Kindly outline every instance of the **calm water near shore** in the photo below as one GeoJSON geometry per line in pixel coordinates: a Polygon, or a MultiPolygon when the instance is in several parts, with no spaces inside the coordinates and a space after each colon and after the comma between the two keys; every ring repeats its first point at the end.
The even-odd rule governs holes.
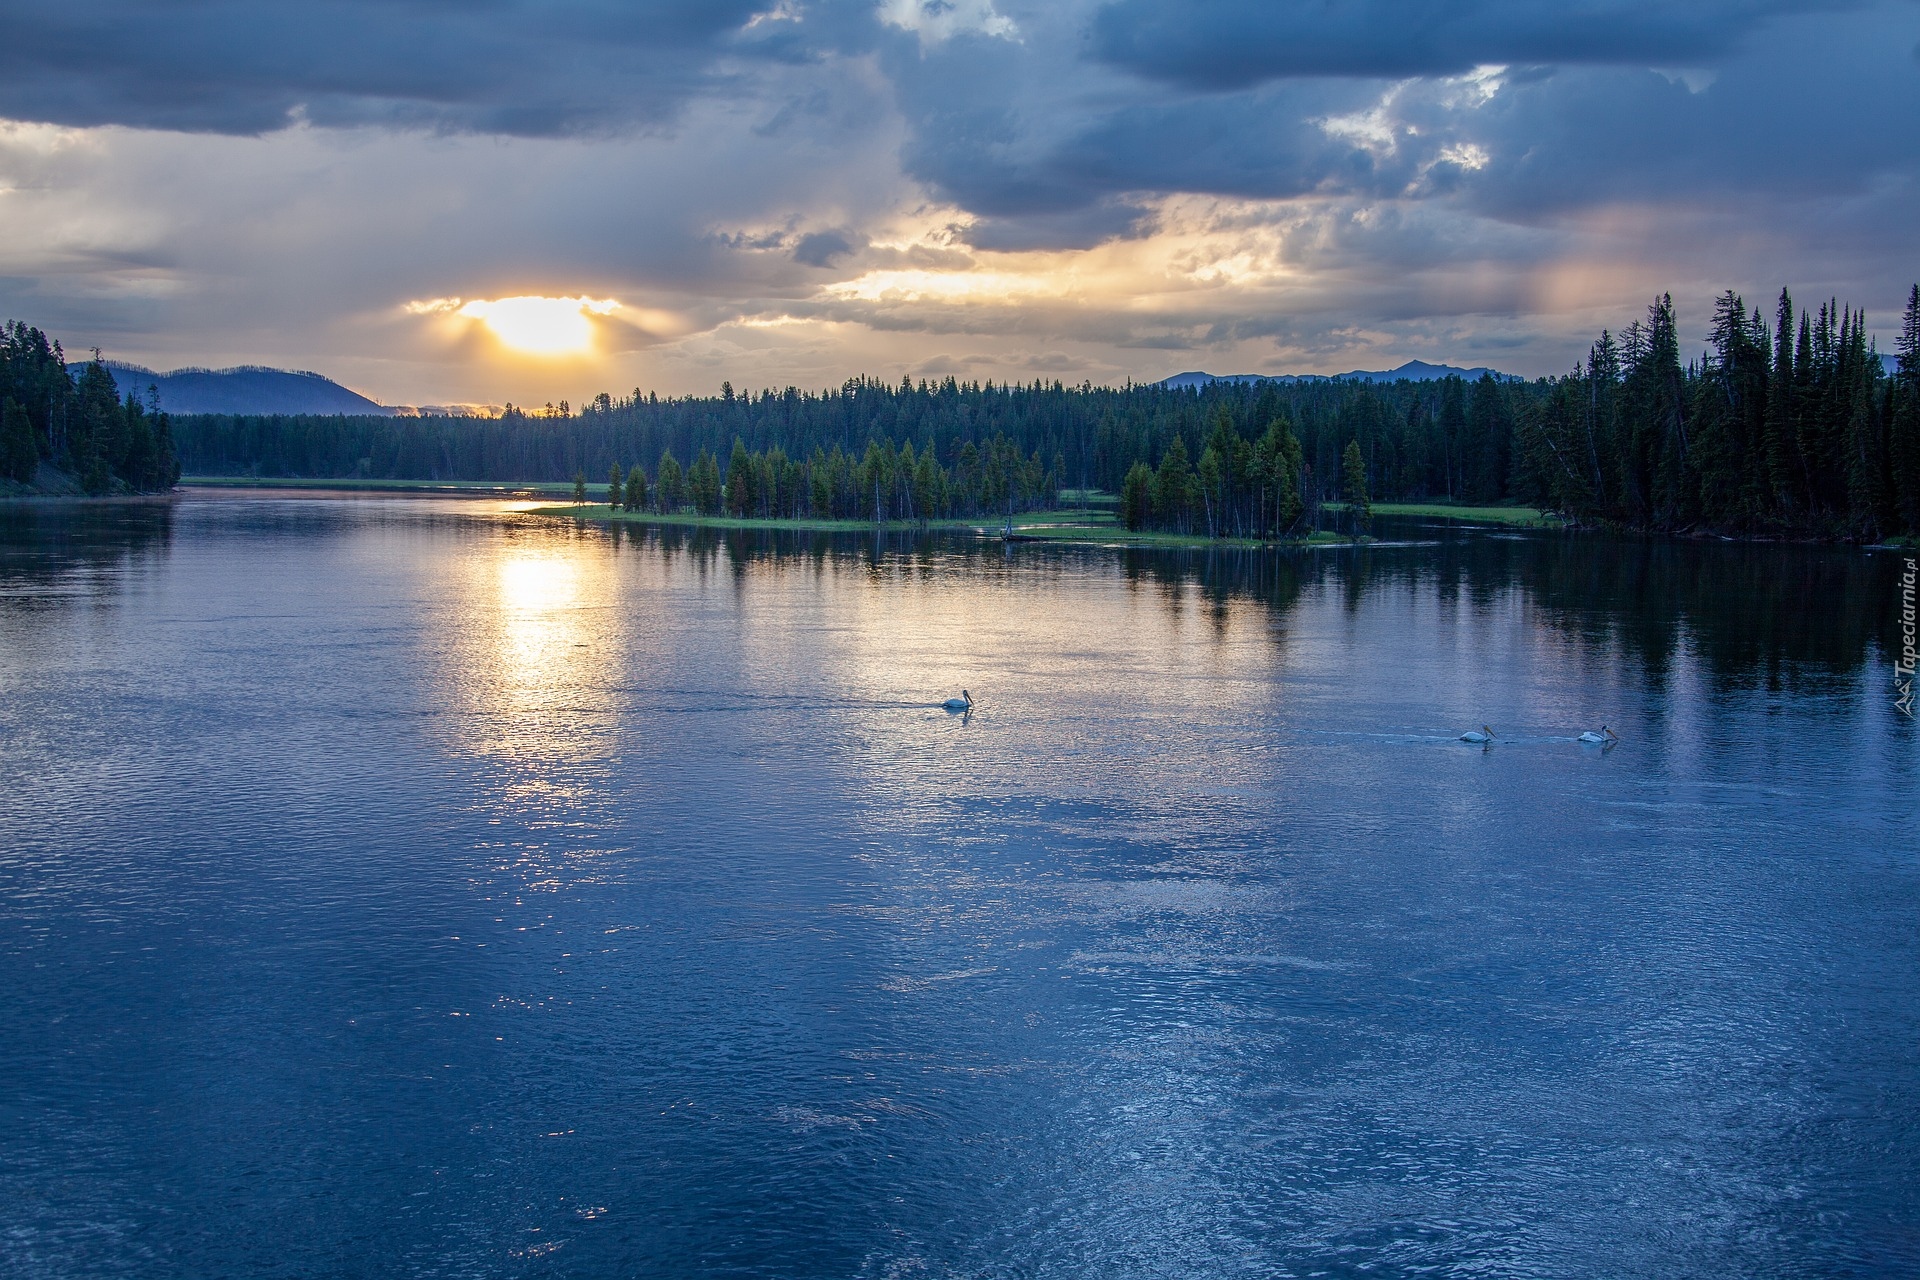
{"type": "Polygon", "coordinates": [[[547,522],[495,501],[197,494],[170,505],[0,505],[0,1273],[23,1277],[714,1275],[746,1277],[1881,1276],[1920,1273],[1920,736],[1892,704],[1900,557],[1842,549],[1662,543],[1400,523],[1370,550],[1154,554],[947,538],[716,536],[547,522]],[[980,707],[964,720],[931,705],[967,687],[980,707]],[[1606,752],[1573,739],[1606,722],[1622,739],[1606,752]],[[1486,751],[1452,739],[1485,722],[1500,740],[1486,751]]]}

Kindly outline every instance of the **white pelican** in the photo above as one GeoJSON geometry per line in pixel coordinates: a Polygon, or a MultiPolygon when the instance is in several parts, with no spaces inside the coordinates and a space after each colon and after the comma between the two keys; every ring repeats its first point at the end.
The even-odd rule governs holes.
{"type": "Polygon", "coordinates": [[[969,692],[963,688],[962,697],[948,699],[942,705],[943,709],[950,712],[963,712],[970,711],[974,705],[969,692]]]}
{"type": "Polygon", "coordinates": [[[1459,741],[1478,744],[1492,743],[1495,739],[1495,735],[1490,727],[1483,725],[1480,730],[1471,730],[1459,736],[1459,741]]]}
{"type": "Polygon", "coordinates": [[[1599,732],[1587,731],[1580,734],[1578,740],[1583,743],[1592,744],[1611,745],[1617,742],[1619,738],[1604,724],[1599,732]]]}

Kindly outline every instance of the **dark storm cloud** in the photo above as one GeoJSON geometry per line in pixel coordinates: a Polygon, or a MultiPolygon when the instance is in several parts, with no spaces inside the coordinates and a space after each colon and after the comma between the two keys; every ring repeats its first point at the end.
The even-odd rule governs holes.
{"type": "Polygon", "coordinates": [[[745,26],[764,5],[755,0],[577,0],[562,4],[515,0],[470,5],[447,0],[319,0],[265,5],[251,0],[187,0],[166,4],[128,0],[66,0],[10,10],[0,51],[0,117],[73,125],[111,124],[237,134],[271,131],[301,117],[321,125],[379,124],[533,136],[580,132],[662,119],[689,96],[708,86],[714,60],[729,52],[792,53],[777,39],[763,40],[745,26]]]}
{"type": "Polygon", "coordinates": [[[1010,252],[1082,248],[1112,239],[1139,235],[1150,227],[1150,211],[1143,206],[1120,199],[1098,200],[1064,212],[1028,214],[1009,217],[980,217],[962,230],[963,242],[975,249],[1010,252]]]}
{"type": "MultiPolygon", "coordinates": [[[[490,0],[321,0],[268,6],[244,0],[72,0],[12,14],[0,53],[0,118],[245,134],[271,131],[294,121],[536,136],[608,132],[667,121],[691,98],[741,94],[743,68],[876,51],[907,127],[900,154],[906,172],[978,218],[968,242],[990,248],[1067,248],[1142,231],[1142,195],[1181,192],[1267,200],[1313,195],[1442,197],[1465,191],[1486,208],[1539,206],[1659,184],[1671,192],[1712,180],[1771,182],[1783,138],[1798,176],[1845,183],[1885,165],[1888,139],[1911,122],[1911,87],[1879,65],[1864,79],[1831,71],[1878,52],[1873,32],[1920,9],[1899,0],[1868,16],[1848,0],[1589,0],[1569,6],[1506,0],[1376,0],[1340,5],[1213,0],[1117,0],[1100,6],[1000,4],[1016,35],[1000,39],[978,30],[932,41],[869,0],[490,0]],[[1780,77],[1770,97],[1716,85],[1699,94],[1647,66],[1765,66],[1780,77]],[[1467,110],[1440,89],[1445,75],[1492,63],[1523,63],[1488,104],[1467,110]],[[1420,77],[1382,117],[1400,129],[1384,146],[1326,124],[1369,108],[1397,78],[1420,77]],[[1832,126],[1840,100],[1880,123],[1807,150],[1796,139],[1832,126]],[[1491,160],[1474,174],[1440,159],[1448,144],[1479,143],[1491,160]],[[1785,101],[1795,110],[1761,145],[1762,122],[1785,101]],[[1812,47],[1826,64],[1810,106],[1812,47]]],[[[756,127],[786,134],[821,130],[820,86],[777,105],[756,127]]],[[[823,239],[796,248],[796,261],[822,267],[845,255],[823,239]]],[[[919,7],[930,22],[952,17],[952,4],[919,7]]],[[[1879,57],[1914,81],[1910,59],[1879,57]]],[[[1918,31],[1892,32],[1902,52],[1918,31]]]]}
{"type": "Polygon", "coordinates": [[[1920,136],[1920,74],[1883,38],[1872,14],[1796,20],[1694,89],[1676,77],[1626,68],[1578,68],[1507,86],[1453,131],[1483,145],[1490,162],[1470,183],[1471,200],[1487,210],[1514,217],[1605,203],[1719,200],[1748,194],[1775,202],[1754,211],[1777,219],[1781,202],[1852,196],[1898,176],[1920,177],[1920,153],[1902,140],[1920,136]]]}
{"type": "Polygon", "coordinates": [[[1843,0],[1595,0],[1569,5],[1526,0],[1366,0],[1356,3],[1270,3],[1257,0],[1118,0],[1099,9],[1092,22],[1093,47],[1102,59],[1151,78],[1207,89],[1240,87],[1282,77],[1408,77],[1458,74],[1489,63],[1686,65],[1717,58],[1769,19],[1785,13],[1832,11],[1855,6],[1843,0]]]}
{"type": "Polygon", "coordinates": [[[1327,190],[1393,190],[1405,182],[1412,154],[1379,158],[1323,129],[1320,119],[1367,107],[1380,93],[1375,82],[1329,81],[1278,86],[1234,94],[1200,94],[1127,81],[1083,62],[1068,31],[1034,32],[1021,41],[970,39],[925,49],[903,39],[882,56],[910,131],[901,154],[906,172],[978,218],[966,239],[981,248],[1074,248],[1143,230],[1141,195],[1159,192],[1193,192],[1261,198],[1285,198],[1327,190]]]}
{"type": "Polygon", "coordinates": [[[835,262],[854,252],[857,247],[849,235],[841,231],[830,230],[805,234],[798,239],[793,248],[792,255],[794,261],[802,265],[820,268],[830,267],[835,262]]]}
{"type": "Polygon", "coordinates": [[[1920,135],[1920,79],[1905,52],[1920,29],[1920,6],[1901,0],[1872,7],[1818,3],[1538,6],[1508,4],[1169,5],[1123,0],[1092,14],[1095,51],[1162,80],[1122,79],[1061,51],[1069,43],[1057,29],[1016,42],[975,40],[899,56],[890,71],[911,130],[902,156],[908,172],[981,219],[968,239],[981,247],[1071,247],[1140,231],[1141,221],[1119,214],[1153,192],[1264,200],[1318,197],[1455,201],[1486,214],[1523,220],[1621,201],[1685,203],[1748,193],[1855,192],[1920,163],[1905,139],[1920,135]],[[1486,82],[1440,74],[1525,58],[1486,82]]]}

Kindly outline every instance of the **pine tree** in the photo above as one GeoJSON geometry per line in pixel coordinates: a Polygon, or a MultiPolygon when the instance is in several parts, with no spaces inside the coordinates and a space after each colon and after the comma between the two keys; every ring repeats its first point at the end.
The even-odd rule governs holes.
{"type": "Polygon", "coordinates": [[[1504,496],[1511,459],[1512,421],[1502,383],[1489,374],[1481,377],[1472,387],[1467,416],[1467,443],[1462,449],[1463,494],[1471,501],[1495,502],[1504,496]]]}
{"type": "Polygon", "coordinates": [[[1132,532],[1147,527],[1153,516],[1154,474],[1144,461],[1136,460],[1126,474],[1121,488],[1120,511],[1124,526],[1132,532]]]}
{"type": "Polygon", "coordinates": [[[1690,486],[1686,413],[1686,374],[1680,365],[1676,322],[1670,295],[1662,295],[1649,306],[1646,323],[1631,325],[1623,336],[1621,351],[1625,374],[1620,392],[1622,424],[1619,459],[1626,507],[1624,512],[1631,523],[1670,529],[1692,522],[1694,489],[1690,486]]]}
{"type": "Polygon", "coordinates": [[[663,450],[656,471],[656,500],[659,510],[664,514],[676,513],[686,500],[685,495],[683,471],[671,450],[663,450]]]}
{"type": "Polygon", "coordinates": [[[71,426],[66,461],[68,467],[78,478],[84,491],[92,495],[106,494],[113,486],[112,460],[118,449],[122,418],[121,404],[113,378],[96,352],[96,358],[84,367],[74,389],[69,415],[71,426]]]}
{"type": "Polygon", "coordinates": [[[1920,537],[1920,283],[1912,287],[1896,346],[1900,362],[1891,392],[1892,403],[1889,414],[1889,449],[1894,493],[1907,535],[1920,537]]]}
{"type": "Polygon", "coordinates": [[[583,472],[576,472],[573,482],[573,501],[576,506],[585,505],[587,500],[587,485],[585,476],[583,472]]]}
{"type": "Polygon", "coordinates": [[[1275,476],[1278,493],[1277,532],[1283,536],[1295,530],[1305,513],[1307,479],[1302,445],[1290,428],[1283,422],[1277,424],[1280,428],[1279,453],[1280,464],[1275,476]]]}
{"type": "Polygon", "coordinates": [[[1206,532],[1209,537],[1218,537],[1225,499],[1226,469],[1219,450],[1210,443],[1203,451],[1196,470],[1196,486],[1201,502],[1201,513],[1206,524],[1206,532]]]}
{"type": "Polygon", "coordinates": [[[1349,441],[1343,457],[1343,496],[1353,514],[1355,533],[1364,533],[1371,525],[1371,505],[1367,482],[1367,469],[1358,440],[1349,441]]]}
{"type": "Polygon", "coordinates": [[[617,512],[621,509],[625,489],[622,470],[617,461],[612,464],[607,489],[607,499],[610,512],[617,512]]]}
{"type": "Polygon", "coordinates": [[[1742,298],[1729,289],[1717,300],[1709,341],[1713,351],[1695,386],[1692,409],[1692,482],[1698,487],[1697,509],[1709,524],[1721,528],[1747,527],[1758,513],[1756,504],[1764,500],[1764,490],[1756,493],[1750,465],[1763,433],[1758,418],[1764,410],[1766,342],[1756,340],[1742,298]]]}
{"type": "Polygon", "coordinates": [[[727,469],[725,483],[725,499],[728,510],[736,516],[746,516],[755,509],[755,487],[752,461],[741,438],[736,436],[727,469]]]}
{"type": "Polygon", "coordinates": [[[1619,392],[1623,370],[1619,348],[1609,331],[1603,331],[1599,340],[1589,352],[1582,388],[1584,403],[1581,407],[1581,419],[1592,491],[1592,513],[1621,519],[1626,510],[1624,477],[1616,465],[1623,455],[1619,392]]]}
{"type": "Polygon", "coordinates": [[[1800,465],[1797,450],[1798,432],[1794,417],[1795,395],[1793,306],[1788,291],[1783,287],[1777,305],[1772,369],[1768,388],[1765,436],[1765,457],[1773,504],[1784,515],[1791,515],[1794,494],[1804,488],[1804,472],[1800,465]]]}
{"type": "Polygon", "coordinates": [[[1156,476],[1155,508],[1162,525],[1182,533],[1191,532],[1191,520],[1193,477],[1184,440],[1176,433],[1167,446],[1156,476]]]}
{"type": "Polygon", "coordinates": [[[1463,379],[1450,375],[1445,381],[1439,418],[1439,432],[1442,449],[1443,489],[1447,499],[1452,500],[1463,492],[1464,486],[1460,481],[1463,446],[1467,432],[1463,379]]]}
{"type": "Polygon", "coordinates": [[[710,450],[701,450],[689,470],[686,481],[687,496],[700,514],[713,515],[719,513],[722,494],[722,487],[718,461],[710,450]]]}
{"type": "Polygon", "coordinates": [[[1846,524],[1850,535],[1872,541],[1890,532],[1897,523],[1890,462],[1887,405],[1880,391],[1884,367],[1874,343],[1868,338],[1865,311],[1855,313],[1846,327],[1847,340],[1842,355],[1842,375],[1845,380],[1847,497],[1846,524]]]}
{"type": "Polygon", "coordinates": [[[627,473],[624,492],[624,503],[628,511],[637,512],[645,510],[647,503],[647,481],[644,470],[636,463],[627,473]]]}
{"type": "Polygon", "coordinates": [[[39,459],[32,424],[25,407],[9,397],[0,408],[0,474],[23,485],[32,483],[39,459]]]}

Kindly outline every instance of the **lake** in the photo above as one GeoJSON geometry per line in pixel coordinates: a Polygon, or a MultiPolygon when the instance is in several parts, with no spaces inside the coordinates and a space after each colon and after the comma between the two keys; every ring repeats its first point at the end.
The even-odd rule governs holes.
{"type": "Polygon", "coordinates": [[[1376,548],[1198,554],[933,539],[663,533],[547,521],[494,501],[196,493],[170,504],[0,505],[0,1270],[17,1277],[702,1275],[735,1277],[1882,1276],[1920,1270],[1920,744],[1892,694],[1901,558],[1885,553],[1384,524],[1376,548]],[[966,687],[979,704],[966,718],[932,705],[966,687]],[[1621,739],[1611,750],[1574,741],[1604,723],[1621,739]],[[1486,750],[1454,740],[1484,723],[1497,735],[1486,750]]]}

